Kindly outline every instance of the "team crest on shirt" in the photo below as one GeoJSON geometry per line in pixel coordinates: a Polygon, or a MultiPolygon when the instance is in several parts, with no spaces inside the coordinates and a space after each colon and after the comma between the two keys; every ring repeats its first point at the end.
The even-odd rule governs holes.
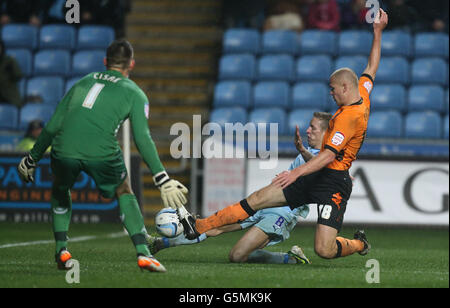
{"type": "Polygon", "coordinates": [[[147,102],[144,107],[144,110],[146,118],[149,119],[149,103],[147,102]]]}
{"type": "Polygon", "coordinates": [[[331,141],[333,145],[339,146],[343,142],[345,138],[344,134],[340,132],[336,132],[332,138],[331,141]]]}
{"type": "Polygon", "coordinates": [[[371,92],[372,88],[372,83],[368,81],[366,81],[363,85],[366,89],[368,92],[369,93],[371,92]]]}

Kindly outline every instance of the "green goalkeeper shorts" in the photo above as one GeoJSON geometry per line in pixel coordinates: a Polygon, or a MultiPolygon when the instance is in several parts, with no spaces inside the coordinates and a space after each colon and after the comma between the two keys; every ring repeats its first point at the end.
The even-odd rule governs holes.
{"type": "Polygon", "coordinates": [[[117,187],[123,183],[127,176],[127,170],[122,157],[121,152],[115,159],[107,161],[91,161],[68,158],[56,158],[53,154],[51,157],[51,168],[54,179],[54,187],[62,192],[72,188],[82,170],[83,171],[93,178],[102,196],[106,198],[113,198],[115,195],[117,187]]]}

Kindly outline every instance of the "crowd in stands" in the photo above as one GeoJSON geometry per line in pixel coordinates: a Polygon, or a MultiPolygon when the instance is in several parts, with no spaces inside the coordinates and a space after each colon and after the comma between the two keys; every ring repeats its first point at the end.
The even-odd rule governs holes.
{"type": "MultiPolygon", "coordinates": [[[[367,29],[366,15],[370,8],[366,7],[367,0],[226,0],[223,19],[225,28],[249,27],[263,30],[280,29],[296,30],[300,32],[306,29],[317,29],[338,31],[352,29],[367,29]]],[[[421,0],[388,0],[380,2],[381,7],[389,13],[389,29],[402,29],[414,32],[437,31],[449,33],[449,0],[441,0],[425,1],[421,0]]]]}

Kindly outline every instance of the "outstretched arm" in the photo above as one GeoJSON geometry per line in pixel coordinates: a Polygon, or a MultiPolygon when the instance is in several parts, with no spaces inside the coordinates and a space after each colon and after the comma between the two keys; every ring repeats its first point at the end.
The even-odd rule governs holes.
{"type": "Polygon", "coordinates": [[[373,39],[371,51],[369,57],[367,66],[363,73],[369,75],[374,79],[379,65],[381,54],[381,42],[382,32],[388,23],[388,15],[384,10],[380,9],[379,14],[375,20],[373,24],[373,39]]]}

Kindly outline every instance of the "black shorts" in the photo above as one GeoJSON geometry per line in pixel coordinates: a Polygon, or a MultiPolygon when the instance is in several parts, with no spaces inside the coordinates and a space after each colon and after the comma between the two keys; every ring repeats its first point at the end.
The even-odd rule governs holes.
{"type": "Polygon", "coordinates": [[[283,192],[288,204],[292,209],[307,204],[317,204],[318,215],[318,219],[317,223],[329,226],[335,228],[339,232],[342,226],[344,214],[346,209],[347,201],[349,200],[352,190],[352,182],[348,170],[343,171],[324,168],[319,171],[303,177],[298,178],[296,181],[284,189],[283,192]]]}

